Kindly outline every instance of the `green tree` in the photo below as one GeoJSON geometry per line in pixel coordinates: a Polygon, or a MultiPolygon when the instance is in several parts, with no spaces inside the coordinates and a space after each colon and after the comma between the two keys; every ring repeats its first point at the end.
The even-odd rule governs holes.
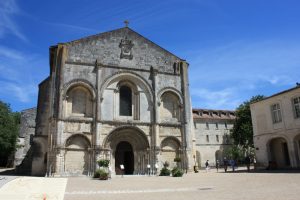
{"type": "Polygon", "coordinates": [[[231,137],[233,138],[234,144],[239,146],[243,148],[244,149],[249,149],[253,147],[253,130],[251,117],[250,104],[261,100],[265,97],[261,95],[256,95],[258,96],[253,96],[250,100],[246,101],[240,105],[239,106],[236,110],[236,119],[234,123],[233,129],[231,131],[231,137]]]}
{"type": "Polygon", "coordinates": [[[3,103],[5,102],[0,101],[0,164],[5,165],[9,156],[16,150],[16,146],[19,128],[20,120],[20,113],[16,112],[12,112],[10,107],[9,104],[3,103]]]}

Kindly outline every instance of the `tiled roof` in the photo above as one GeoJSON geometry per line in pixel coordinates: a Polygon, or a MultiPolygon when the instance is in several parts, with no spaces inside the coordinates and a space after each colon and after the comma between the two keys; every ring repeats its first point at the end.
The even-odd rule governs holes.
{"type": "Polygon", "coordinates": [[[230,120],[234,120],[236,118],[235,113],[235,111],[229,110],[222,110],[204,109],[194,109],[192,110],[193,114],[193,118],[196,119],[213,119],[230,120]]]}

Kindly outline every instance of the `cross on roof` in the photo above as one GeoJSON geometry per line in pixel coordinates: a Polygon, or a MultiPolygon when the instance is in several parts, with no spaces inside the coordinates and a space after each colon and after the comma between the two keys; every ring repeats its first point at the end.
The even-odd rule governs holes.
{"type": "Polygon", "coordinates": [[[126,20],[123,22],[125,23],[125,27],[128,27],[129,22],[130,21],[126,20]]]}

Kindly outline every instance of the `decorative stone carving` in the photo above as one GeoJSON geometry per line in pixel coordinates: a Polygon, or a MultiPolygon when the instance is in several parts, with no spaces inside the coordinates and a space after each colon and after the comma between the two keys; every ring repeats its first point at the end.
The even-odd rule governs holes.
{"type": "Polygon", "coordinates": [[[91,124],[89,123],[81,123],[71,122],[67,122],[65,125],[65,130],[64,130],[65,132],[78,133],[78,132],[83,133],[90,133],[91,131],[91,124]]]}
{"type": "Polygon", "coordinates": [[[119,45],[120,49],[121,47],[121,52],[120,56],[121,60],[122,58],[132,60],[133,57],[132,52],[132,48],[134,45],[131,40],[128,40],[126,36],[125,39],[122,39],[119,45]]]}

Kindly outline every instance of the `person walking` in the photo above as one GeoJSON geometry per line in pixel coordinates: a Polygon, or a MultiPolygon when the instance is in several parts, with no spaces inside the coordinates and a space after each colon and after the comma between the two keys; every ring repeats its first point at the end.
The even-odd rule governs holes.
{"type": "Polygon", "coordinates": [[[218,173],[219,165],[219,160],[217,160],[216,163],[216,169],[218,173]]]}
{"type": "Polygon", "coordinates": [[[250,172],[250,165],[251,161],[249,156],[246,156],[245,160],[246,168],[247,166],[247,171],[250,172]]]}
{"type": "Polygon", "coordinates": [[[231,162],[232,171],[234,172],[235,171],[235,167],[236,163],[234,159],[232,159],[231,162]]]}
{"type": "Polygon", "coordinates": [[[210,171],[209,170],[209,160],[207,160],[205,164],[206,168],[206,172],[210,171]]]}
{"type": "Polygon", "coordinates": [[[228,162],[225,156],[223,161],[224,167],[224,171],[227,172],[228,162]]]}

